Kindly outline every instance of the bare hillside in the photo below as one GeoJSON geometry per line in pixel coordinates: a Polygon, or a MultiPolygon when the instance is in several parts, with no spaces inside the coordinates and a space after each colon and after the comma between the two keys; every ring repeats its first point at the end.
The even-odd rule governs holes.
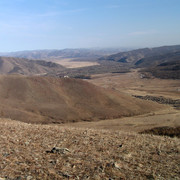
{"type": "Polygon", "coordinates": [[[14,73],[28,75],[42,74],[51,73],[51,72],[55,73],[57,71],[66,69],[64,67],[58,64],[51,62],[44,61],[40,60],[37,60],[35,61],[22,58],[6,57],[0,57],[0,74],[12,74],[14,73]]]}
{"type": "Polygon", "coordinates": [[[98,60],[102,60],[115,61],[125,63],[131,63],[133,64],[140,60],[140,59],[147,58],[155,56],[160,56],[164,55],[168,53],[174,53],[179,51],[180,49],[180,45],[176,45],[172,46],[165,46],[152,48],[148,48],[138,49],[130,51],[117,53],[118,54],[113,54],[109,56],[102,57],[98,60]]]}
{"type": "Polygon", "coordinates": [[[10,75],[8,76],[0,76],[0,99],[1,103],[0,108],[1,116],[23,121],[27,122],[40,123],[60,123],[82,121],[93,121],[103,119],[109,119],[116,118],[124,116],[131,116],[145,113],[153,111],[160,109],[164,106],[151,102],[145,102],[142,100],[123,94],[117,92],[112,90],[106,90],[91,84],[85,81],[76,79],[64,78],[42,77],[30,77],[10,75]]]}

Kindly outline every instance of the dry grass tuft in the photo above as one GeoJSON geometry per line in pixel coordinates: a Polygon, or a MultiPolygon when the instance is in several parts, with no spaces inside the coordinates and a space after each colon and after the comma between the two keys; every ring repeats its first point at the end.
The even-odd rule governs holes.
{"type": "Polygon", "coordinates": [[[178,138],[158,137],[150,135],[142,135],[134,133],[127,133],[115,131],[98,130],[63,127],[52,125],[34,125],[5,119],[1,119],[0,122],[0,158],[0,174],[1,178],[12,179],[92,179],[96,180],[101,179],[179,179],[179,171],[180,157],[179,159],[180,142],[178,138]],[[56,151],[52,151],[53,147],[59,147],[54,149],[56,151]]]}

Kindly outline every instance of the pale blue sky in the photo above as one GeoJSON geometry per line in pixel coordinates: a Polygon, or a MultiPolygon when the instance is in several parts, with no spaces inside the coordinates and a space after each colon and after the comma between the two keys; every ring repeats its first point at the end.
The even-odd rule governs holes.
{"type": "Polygon", "coordinates": [[[180,0],[0,0],[0,52],[7,51],[29,50],[36,49],[51,49],[74,48],[105,47],[150,47],[166,45],[180,44],[180,0]]]}

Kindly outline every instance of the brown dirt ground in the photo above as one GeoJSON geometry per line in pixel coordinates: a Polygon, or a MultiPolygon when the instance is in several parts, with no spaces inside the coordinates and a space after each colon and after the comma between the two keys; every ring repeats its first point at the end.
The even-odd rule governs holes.
{"type": "Polygon", "coordinates": [[[55,125],[34,125],[6,119],[0,119],[0,178],[3,178],[7,180],[17,180],[21,179],[25,180],[48,180],[52,179],[59,180],[63,179],[76,180],[82,179],[86,180],[90,179],[95,180],[107,180],[112,179],[116,180],[153,179],[160,179],[164,180],[171,179],[179,179],[180,177],[179,170],[180,158],[179,154],[180,148],[179,138],[160,137],[149,135],[143,135],[118,131],[98,130],[63,127],[55,125]],[[63,153],[46,153],[54,147],[67,148],[69,149],[63,153]]]}

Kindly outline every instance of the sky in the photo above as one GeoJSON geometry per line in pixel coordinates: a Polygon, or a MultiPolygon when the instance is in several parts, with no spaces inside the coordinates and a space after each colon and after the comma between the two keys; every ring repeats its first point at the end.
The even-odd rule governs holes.
{"type": "Polygon", "coordinates": [[[0,0],[0,52],[5,52],[26,50],[45,49],[83,48],[113,48],[128,47],[130,48],[151,47],[180,44],[180,0],[0,0]]]}

